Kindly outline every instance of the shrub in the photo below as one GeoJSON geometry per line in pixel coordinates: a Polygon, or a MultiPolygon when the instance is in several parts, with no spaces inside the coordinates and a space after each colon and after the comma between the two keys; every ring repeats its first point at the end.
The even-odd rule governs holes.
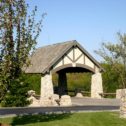
{"type": "Polygon", "coordinates": [[[27,92],[29,89],[29,83],[27,83],[24,81],[24,77],[23,74],[20,78],[15,80],[11,82],[9,89],[6,95],[2,101],[1,105],[5,107],[16,107],[23,106],[21,107],[28,105],[29,103],[29,101],[27,99],[27,92]]]}

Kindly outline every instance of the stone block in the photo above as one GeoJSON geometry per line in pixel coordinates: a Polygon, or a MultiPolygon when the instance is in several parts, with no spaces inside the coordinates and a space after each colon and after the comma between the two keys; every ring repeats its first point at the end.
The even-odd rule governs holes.
{"type": "Polygon", "coordinates": [[[82,93],[77,93],[75,97],[79,98],[83,98],[83,97],[82,93]]]}
{"type": "Polygon", "coordinates": [[[34,96],[35,95],[35,91],[33,90],[29,90],[28,93],[29,96],[34,96]]]}
{"type": "Polygon", "coordinates": [[[40,106],[46,107],[51,106],[58,106],[58,103],[52,98],[47,98],[49,99],[45,98],[44,100],[44,98],[40,100],[40,106]]]}
{"type": "Polygon", "coordinates": [[[116,99],[121,99],[121,93],[122,89],[117,89],[116,92],[116,99]]]}
{"type": "Polygon", "coordinates": [[[52,99],[56,100],[56,101],[60,99],[58,94],[53,94],[52,97],[52,99]]]}
{"type": "Polygon", "coordinates": [[[123,92],[125,96],[126,90],[126,89],[117,89],[116,92],[116,97],[117,99],[121,99],[121,98],[123,94],[122,94],[123,92]]]}
{"type": "Polygon", "coordinates": [[[120,109],[120,117],[122,118],[126,118],[126,89],[122,89],[119,91],[121,96],[120,95],[121,100],[120,109]]]}
{"type": "Polygon", "coordinates": [[[60,106],[71,106],[72,104],[71,97],[68,95],[65,95],[61,96],[60,102],[60,106]]]}
{"type": "Polygon", "coordinates": [[[30,96],[27,100],[28,100],[32,103],[28,106],[31,107],[39,107],[40,105],[40,101],[35,98],[34,96],[30,96]]]}

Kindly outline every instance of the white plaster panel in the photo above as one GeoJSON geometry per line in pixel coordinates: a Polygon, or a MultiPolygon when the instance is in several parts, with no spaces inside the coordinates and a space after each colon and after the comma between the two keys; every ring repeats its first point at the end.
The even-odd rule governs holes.
{"type": "Polygon", "coordinates": [[[88,67],[94,68],[94,64],[86,55],[85,58],[85,65],[90,66],[88,67]]]}
{"type": "Polygon", "coordinates": [[[80,49],[76,48],[75,49],[75,61],[82,53],[82,51],[80,49]]]}
{"type": "Polygon", "coordinates": [[[65,56],[64,59],[64,64],[69,64],[73,62],[69,59],[69,58],[65,56]]]}
{"type": "Polygon", "coordinates": [[[73,50],[72,50],[66,55],[69,57],[73,60],[73,50]]]}
{"type": "Polygon", "coordinates": [[[83,64],[84,64],[84,56],[82,55],[76,62],[76,63],[83,64]]]}

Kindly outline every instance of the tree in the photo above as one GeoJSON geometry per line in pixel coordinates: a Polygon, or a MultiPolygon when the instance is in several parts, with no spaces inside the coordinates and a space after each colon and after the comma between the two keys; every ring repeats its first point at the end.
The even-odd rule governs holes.
{"type": "Polygon", "coordinates": [[[110,64],[104,63],[101,64],[101,65],[105,70],[102,75],[103,82],[103,86],[104,92],[107,92],[105,93],[110,92],[111,92],[115,93],[116,89],[118,89],[122,87],[119,82],[120,78],[118,75],[118,73],[112,68],[110,64]]]}
{"type": "Polygon", "coordinates": [[[118,37],[118,40],[116,44],[112,44],[111,42],[106,43],[102,43],[102,45],[101,49],[100,49],[96,51],[94,51],[104,59],[105,63],[107,63],[111,65],[111,69],[112,69],[117,73],[119,77],[119,81],[121,86],[121,88],[125,88],[126,86],[126,34],[117,33],[118,37]]]}
{"type": "Polygon", "coordinates": [[[0,0],[0,95],[1,101],[7,93],[7,92],[11,92],[10,90],[12,86],[13,85],[20,84],[20,78],[23,72],[22,68],[24,65],[28,65],[28,60],[27,60],[30,53],[35,49],[36,41],[38,37],[42,27],[42,21],[45,14],[42,15],[42,19],[37,23],[35,21],[35,17],[37,9],[37,7],[33,10],[31,15],[28,16],[28,14],[27,10],[29,6],[26,4],[25,0],[0,0]],[[19,83],[14,83],[14,81],[18,82],[19,83]]]}

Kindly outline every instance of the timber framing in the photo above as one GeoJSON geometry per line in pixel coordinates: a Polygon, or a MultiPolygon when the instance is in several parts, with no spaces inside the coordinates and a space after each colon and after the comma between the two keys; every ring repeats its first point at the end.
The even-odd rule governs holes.
{"type": "Polygon", "coordinates": [[[60,71],[64,69],[73,68],[82,68],[79,70],[84,72],[87,70],[94,73],[97,71],[101,72],[103,69],[97,61],[75,40],[71,40],[73,41],[69,41],[52,45],[47,46],[37,49],[30,58],[31,64],[30,66],[25,69],[25,72],[28,73],[39,73],[44,74],[50,72],[56,72],[60,71]]]}

